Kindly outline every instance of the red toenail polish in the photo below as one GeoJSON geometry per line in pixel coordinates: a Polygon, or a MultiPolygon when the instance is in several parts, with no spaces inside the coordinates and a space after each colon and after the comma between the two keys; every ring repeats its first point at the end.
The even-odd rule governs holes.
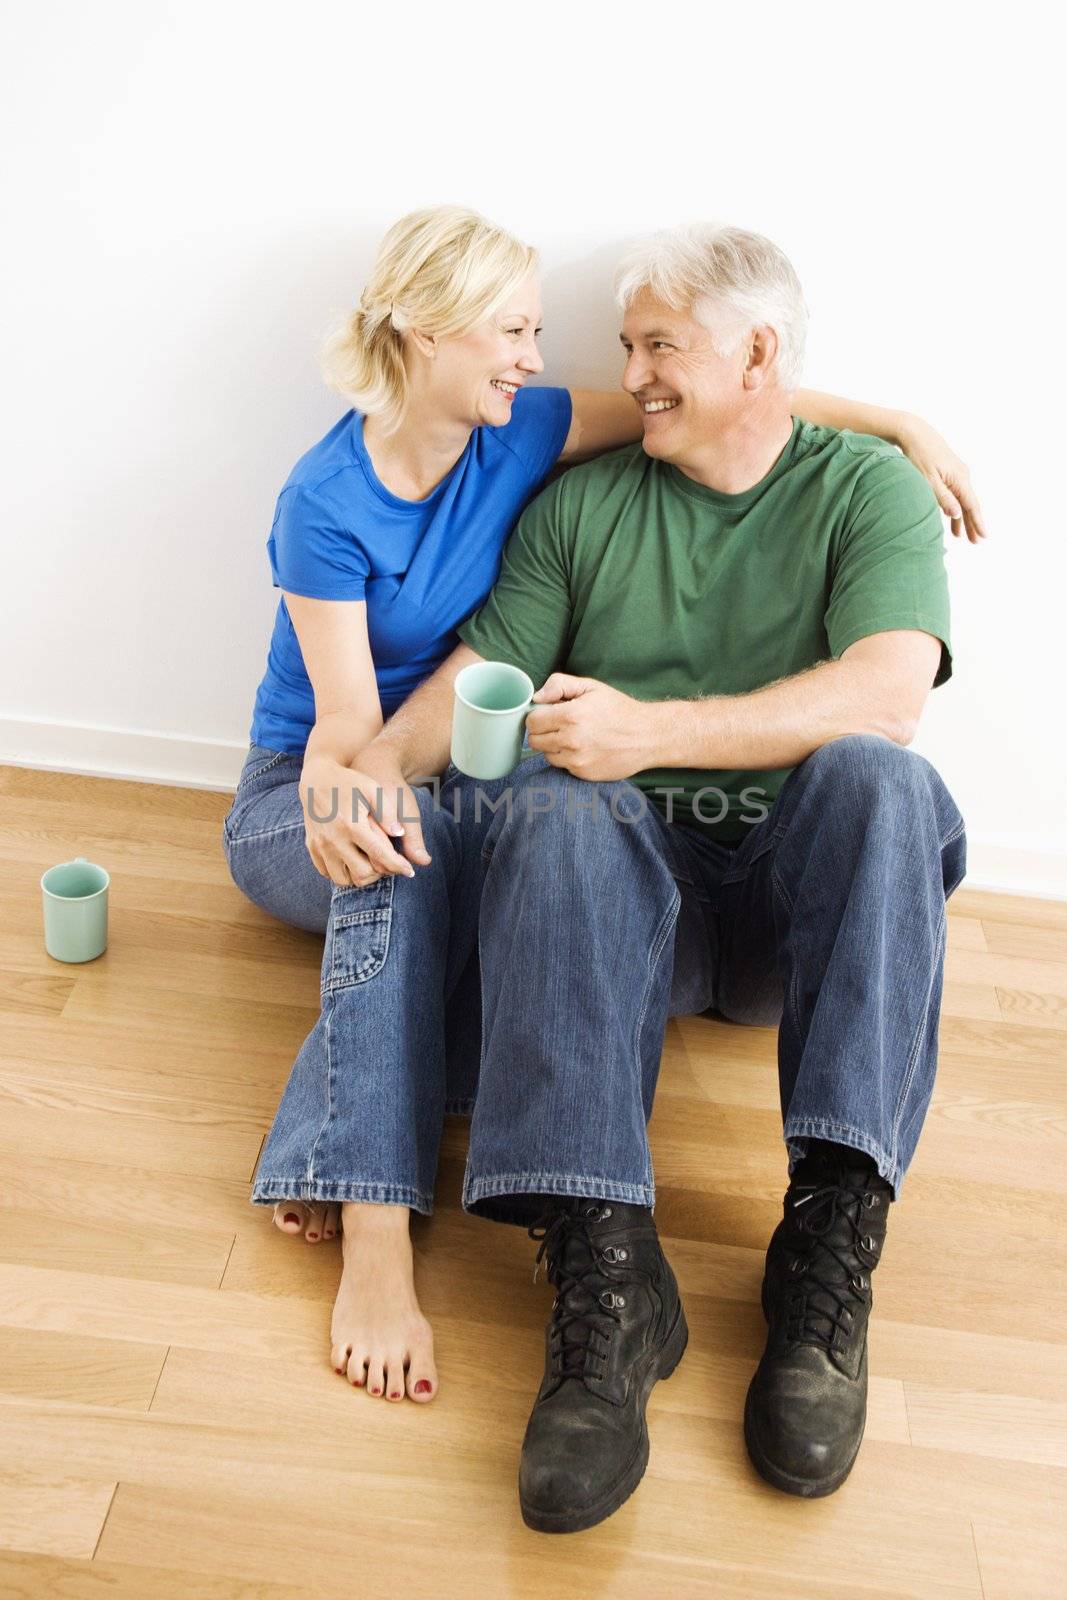
{"type": "Polygon", "coordinates": [[[371,1393],[376,1396],[381,1395],[381,1390],[376,1387],[371,1390],[371,1393]]]}
{"type": "Polygon", "coordinates": [[[318,1238],[318,1234],[314,1232],[309,1232],[306,1237],[310,1240],[315,1240],[318,1238]]]}
{"type": "Polygon", "coordinates": [[[299,1223],[299,1217],[295,1214],[291,1213],[287,1213],[284,1219],[286,1223],[299,1223]]]}
{"type": "Polygon", "coordinates": [[[432,1389],[431,1383],[427,1380],[419,1380],[415,1386],[414,1392],[417,1394],[430,1393],[432,1389]]]}

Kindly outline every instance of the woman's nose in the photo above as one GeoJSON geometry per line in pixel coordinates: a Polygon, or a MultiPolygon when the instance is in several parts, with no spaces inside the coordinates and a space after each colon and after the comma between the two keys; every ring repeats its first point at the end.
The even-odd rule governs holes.
{"type": "Polygon", "coordinates": [[[536,374],[544,371],[544,362],[534,340],[530,339],[527,344],[519,364],[523,370],[536,374]]]}

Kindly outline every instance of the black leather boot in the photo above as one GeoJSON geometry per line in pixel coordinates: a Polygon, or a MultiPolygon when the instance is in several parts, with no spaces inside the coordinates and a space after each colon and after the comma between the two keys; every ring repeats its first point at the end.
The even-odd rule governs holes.
{"type": "Polygon", "coordinates": [[[872,1302],[871,1273],[881,1257],[892,1190],[866,1154],[816,1140],[795,1170],[784,1200],[784,1218],[771,1237],[761,1298],[770,1329],[766,1349],[748,1392],[745,1410],[745,1438],[751,1460],[762,1477],[783,1491],[806,1497],[825,1496],[838,1488],[852,1468],[864,1433],[867,1391],[867,1328],[872,1302]]]}
{"type": "Polygon", "coordinates": [[[521,1509],[526,1524],[542,1532],[570,1532],[590,1527],[613,1513],[631,1494],[644,1474],[650,1449],[644,1411],[654,1382],[673,1373],[686,1347],[688,1332],[674,1275],[662,1251],[650,1210],[616,1201],[586,1200],[556,1201],[529,1233],[540,1242],[537,1261],[547,1256],[548,1277],[558,1291],[547,1328],[545,1374],[524,1438],[519,1479],[521,1509]]]}

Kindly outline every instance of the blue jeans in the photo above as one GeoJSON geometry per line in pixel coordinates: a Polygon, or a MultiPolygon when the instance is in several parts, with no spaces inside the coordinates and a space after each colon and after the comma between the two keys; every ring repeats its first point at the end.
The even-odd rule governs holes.
{"type": "Polygon", "coordinates": [[[289,1198],[396,1203],[430,1213],[444,1113],[469,1114],[474,1105],[481,1037],[481,1006],[477,948],[478,909],[485,869],[480,846],[494,816],[489,804],[507,782],[473,784],[451,767],[438,787],[415,789],[430,866],[416,868],[414,878],[384,877],[366,888],[339,887],[319,873],[307,851],[299,787],[303,758],[252,746],[223,829],[223,844],[233,880],[247,897],[272,915],[301,928],[325,934],[319,1018],[300,1049],[257,1168],[251,1200],[258,1205],[289,1198]],[[469,804],[456,803],[456,790],[467,785],[469,804]],[[474,806],[476,788],[488,804],[474,806]]]}
{"type": "Polygon", "coordinates": [[[875,735],[832,740],[792,770],[768,815],[732,850],[661,816],[631,783],[586,783],[534,756],[498,785],[477,785],[449,769],[437,809],[428,791],[417,792],[433,866],[359,890],[312,886],[295,786],[298,757],[254,770],[228,821],[230,867],[239,886],[277,915],[289,894],[298,910],[326,911],[322,1014],[301,1049],[259,1165],[252,1198],[390,1199],[430,1211],[442,1111],[474,1104],[464,1194],[467,1209],[503,1220],[527,1221],[540,1207],[534,1195],[584,1195],[654,1205],[647,1135],[667,1016],[709,1010],[738,1023],[777,1026],[780,1096],[791,1169],[815,1136],[865,1150],[897,1193],[918,1139],[934,1082],[948,899],[965,874],[964,822],[940,776],[925,758],[875,735]],[[274,873],[297,872],[295,838],[306,860],[305,882],[267,898],[274,873]],[[278,833],[277,823],[294,804],[299,832],[278,833]],[[501,809],[474,806],[479,786],[501,809]]]}

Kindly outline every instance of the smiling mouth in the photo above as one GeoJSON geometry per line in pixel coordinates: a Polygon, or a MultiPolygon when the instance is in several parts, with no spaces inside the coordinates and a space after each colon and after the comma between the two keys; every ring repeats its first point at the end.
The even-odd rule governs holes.
{"type": "Polygon", "coordinates": [[[643,413],[649,415],[672,410],[678,406],[680,402],[676,399],[655,399],[641,402],[643,413]]]}
{"type": "Polygon", "coordinates": [[[518,384],[508,382],[505,380],[494,379],[490,380],[491,386],[512,398],[518,391],[521,386],[518,384]]]}

